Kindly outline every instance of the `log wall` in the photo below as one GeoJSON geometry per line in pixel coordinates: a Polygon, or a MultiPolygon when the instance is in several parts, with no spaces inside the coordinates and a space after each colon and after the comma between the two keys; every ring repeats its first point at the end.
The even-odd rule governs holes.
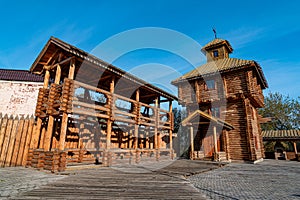
{"type": "MultiPolygon", "coordinates": [[[[223,148],[227,151],[227,157],[233,160],[247,160],[254,161],[263,157],[263,147],[260,126],[257,119],[258,117],[257,108],[263,107],[263,102],[264,100],[261,86],[257,79],[257,74],[252,68],[246,68],[222,74],[221,73],[222,79],[213,76],[202,79],[201,78],[188,82],[184,82],[179,85],[179,99],[182,99],[182,104],[187,106],[188,114],[189,114],[198,109],[212,115],[214,114],[210,112],[212,105],[219,107],[220,113],[220,117],[230,124],[233,125],[234,129],[227,132],[228,140],[223,139],[223,143],[227,145],[223,148]],[[205,80],[215,80],[216,87],[212,89],[207,89],[205,80]],[[197,98],[192,98],[194,93],[197,98]],[[194,87],[195,93],[193,90],[194,87]]],[[[202,138],[202,146],[208,149],[210,144],[209,134],[206,134],[208,138],[202,138]]],[[[195,150],[198,150],[199,144],[195,144],[195,150]]],[[[195,141],[200,139],[196,136],[195,141]]]]}

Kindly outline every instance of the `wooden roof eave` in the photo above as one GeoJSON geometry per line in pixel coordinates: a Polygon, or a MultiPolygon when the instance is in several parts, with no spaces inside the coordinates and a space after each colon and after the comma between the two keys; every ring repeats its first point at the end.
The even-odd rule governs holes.
{"type": "Polygon", "coordinates": [[[268,84],[266,79],[259,64],[255,61],[254,60],[252,66],[254,65],[256,71],[259,77],[260,81],[261,82],[263,87],[262,89],[264,89],[268,88],[268,84]]]}
{"type": "Polygon", "coordinates": [[[300,130],[271,130],[267,131],[262,131],[262,137],[264,141],[300,141],[300,130]]]}
{"type": "Polygon", "coordinates": [[[224,128],[231,130],[235,128],[230,124],[218,118],[216,118],[210,115],[199,110],[197,110],[191,114],[180,123],[184,126],[188,126],[194,118],[198,115],[201,117],[202,117],[220,126],[226,127],[224,128]]]}
{"type": "Polygon", "coordinates": [[[175,79],[170,83],[176,86],[177,86],[181,83],[186,81],[190,81],[195,80],[201,78],[213,76],[217,74],[218,73],[226,73],[237,70],[249,67],[254,67],[259,77],[261,84],[262,82],[263,89],[268,88],[268,85],[265,77],[262,71],[260,66],[256,61],[252,61],[252,63],[251,63],[234,68],[231,68],[223,70],[212,72],[205,74],[199,74],[198,76],[194,76],[189,78],[183,79],[175,79]]]}
{"type": "MultiPolygon", "coordinates": [[[[78,48],[56,38],[52,37],[51,37],[46,44],[32,65],[30,69],[30,71],[34,72],[35,68],[39,65],[39,61],[40,61],[47,51],[50,45],[53,44],[57,46],[65,51],[74,55],[79,58],[92,64],[110,71],[115,74],[121,76],[119,77],[124,77],[129,80],[136,83],[142,87],[146,88],[146,89],[156,93],[170,100],[177,100],[179,99],[175,96],[166,92],[159,88],[146,82],[139,78],[120,69],[92,55],[91,55],[84,51],[78,48]]],[[[35,72],[38,73],[40,72],[35,72]]]]}
{"type": "Polygon", "coordinates": [[[31,66],[29,70],[30,71],[33,73],[40,74],[42,73],[42,71],[38,72],[39,71],[34,71],[42,57],[44,56],[47,50],[51,43],[51,37],[47,42],[46,44],[41,51],[38,56],[35,60],[31,66]]]}

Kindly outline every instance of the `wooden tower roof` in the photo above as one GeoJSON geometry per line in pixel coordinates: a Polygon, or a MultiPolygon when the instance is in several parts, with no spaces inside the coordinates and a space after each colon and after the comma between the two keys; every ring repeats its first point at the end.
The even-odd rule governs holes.
{"type": "Polygon", "coordinates": [[[229,42],[226,40],[218,38],[217,38],[213,40],[204,46],[203,47],[201,50],[204,54],[208,51],[212,49],[213,49],[217,48],[221,46],[225,46],[230,54],[231,53],[233,52],[233,49],[229,42]]]}
{"type": "MultiPolygon", "coordinates": [[[[177,85],[181,82],[210,76],[215,75],[219,73],[221,74],[247,68],[254,68],[257,73],[260,82],[263,89],[267,88],[268,84],[264,75],[262,69],[258,63],[253,60],[247,60],[235,58],[224,57],[223,59],[210,60],[206,63],[198,67],[178,78],[172,81],[172,85],[177,85]]],[[[231,53],[233,50],[230,44],[227,40],[216,38],[204,46],[201,51],[205,54],[219,48],[225,47],[227,52],[227,53],[231,53]]]]}

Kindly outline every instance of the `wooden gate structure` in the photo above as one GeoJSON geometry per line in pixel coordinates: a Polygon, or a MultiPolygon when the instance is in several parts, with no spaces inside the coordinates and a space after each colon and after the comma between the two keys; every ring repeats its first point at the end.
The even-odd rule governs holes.
{"type": "Polygon", "coordinates": [[[172,133],[173,127],[172,101],[178,98],[124,71],[56,38],[51,37],[31,67],[30,71],[44,76],[44,85],[39,92],[36,108],[36,126],[32,136],[32,146],[28,154],[28,166],[55,171],[63,171],[67,165],[78,163],[101,163],[106,166],[110,166],[119,162],[130,162],[139,163],[142,159],[158,160],[164,158],[173,159],[174,155],[172,144],[173,137],[172,133]],[[162,108],[162,104],[167,104],[167,110],[162,108]]]}
{"type": "Polygon", "coordinates": [[[190,131],[190,159],[194,160],[201,159],[206,159],[218,161],[229,161],[230,159],[229,140],[228,131],[233,130],[234,127],[230,124],[218,118],[211,116],[201,110],[197,110],[191,114],[186,118],[182,121],[182,125],[188,127],[190,131]]]}

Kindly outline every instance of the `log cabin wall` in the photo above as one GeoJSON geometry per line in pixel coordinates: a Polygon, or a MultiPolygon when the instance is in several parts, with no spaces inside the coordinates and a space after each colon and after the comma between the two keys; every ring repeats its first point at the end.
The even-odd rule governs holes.
{"type": "Polygon", "coordinates": [[[247,136],[247,120],[245,117],[246,114],[244,108],[244,104],[242,99],[231,102],[227,102],[227,104],[226,121],[234,126],[234,130],[229,131],[228,134],[229,146],[228,148],[230,152],[230,158],[233,160],[250,160],[249,151],[248,141],[247,136]]]}

